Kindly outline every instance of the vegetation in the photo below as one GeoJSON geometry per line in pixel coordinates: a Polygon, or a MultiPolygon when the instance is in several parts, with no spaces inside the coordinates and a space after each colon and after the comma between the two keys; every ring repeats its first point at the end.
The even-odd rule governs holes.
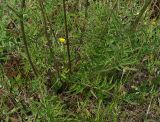
{"type": "Polygon", "coordinates": [[[0,121],[21,122],[35,122],[139,122],[143,121],[148,122],[156,122],[160,121],[160,39],[159,10],[160,4],[158,0],[96,0],[19,0],[0,0],[0,57],[0,121]]]}

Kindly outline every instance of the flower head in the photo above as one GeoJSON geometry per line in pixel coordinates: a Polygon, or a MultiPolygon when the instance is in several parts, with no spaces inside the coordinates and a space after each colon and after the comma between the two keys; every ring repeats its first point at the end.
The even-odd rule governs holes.
{"type": "Polygon", "coordinates": [[[153,19],[151,23],[153,26],[156,26],[157,23],[155,19],[153,19]]]}
{"type": "Polygon", "coordinates": [[[59,42],[64,43],[67,41],[63,38],[59,38],[59,42]]]}

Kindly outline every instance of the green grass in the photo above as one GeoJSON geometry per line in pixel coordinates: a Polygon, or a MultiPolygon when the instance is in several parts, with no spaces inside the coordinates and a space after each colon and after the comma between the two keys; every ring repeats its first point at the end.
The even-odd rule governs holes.
{"type": "Polygon", "coordinates": [[[133,0],[129,5],[127,1],[110,2],[106,4],[91,2],[88,8],[88,16],[85,18],[85,3],[81,1],[82,7],[79,11],[75,11],[73,6],[76,5],[76,1],[67,0],[67,19],[72,69],[72,73],[69,72],[68,64],[67,45],[59,42],[58,39],[62,37],[66,39],[65,34],[65,27],[62,0],[49,0],[44,3],[46,18],[47,16],[51,24],[47,23],[49,40],[52,41],[53,56],[50,51],[44,30],[44,22],[38,2],[36,0],[30,1],[26,1],[26,7],[23,14],[26,38],[32,61],[37,70],[39,75],[35,76],[27,57],[21,33],[20,24],[21,20],[12,10],[7,7],[7,4],[16,10],[16,12],[22,14],[21,10],[20,1],[12,0],[0,3],[0,60],[1,64],[0,71],[0,121],[13,121],[58,122],[134,122],[143,121],[148,122],[153,121],[157,122],[160,121],[160,111],[159,82],[160,78],[159,74],[160,70],[160,30],[159,19],[155,23],[149,18],[150,12],[149,7],[141,18],[135,29],[132,29],[132,24],[144,5],[133,0]],[[6,29],[12,21],[16,27],[6,29]],[[16,72],[18,74],[12,74],[16,72]]]}

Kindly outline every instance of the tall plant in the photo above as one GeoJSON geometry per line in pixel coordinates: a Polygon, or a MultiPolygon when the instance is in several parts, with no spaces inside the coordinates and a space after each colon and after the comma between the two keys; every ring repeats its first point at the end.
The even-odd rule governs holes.
{"type": "Polygon", "coordinates": [[[71,59],[70,48],[70,44],[68,34],[68,25],[67,20],[66,7],[66,0],[63,0],[63,6],[64,16],[65,30],[66,41],[67,47],[68,63],[69,72],[71,73],[72,72],[71,59]]]}
{"type": "Polygon", "coordinates": [[[9,10],[10,9],[19,17],[20,21],[20,26],[21,30],[22,38],[24,45],[27,57],[30,64],[32,68],[35,75],[36,76],[38,76],[38,72],[37,69],[33,63],[31,56],[29,52],[28,43],[26,37],[24,24],[24,20],[23,15],[25,8],[25,0],[22,0],[21,3],[21,13],[17,12],[15,9],[8,5],[9,10]]]}

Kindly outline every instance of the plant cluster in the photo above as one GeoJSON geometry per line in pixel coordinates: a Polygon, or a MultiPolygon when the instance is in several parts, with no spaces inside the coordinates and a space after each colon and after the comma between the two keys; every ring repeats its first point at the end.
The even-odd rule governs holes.
{"type": "Polygon", "coordinates": [[[160,121],[160,53],[160,27],[159,22],[160,4],[158,0],[135,1],[127,0],[120,1],[120,0],[63,0],[10,0],[6,1],[0,0],[0,68],[0,121],[20,122],[18,121],[52,122],[114,122],[160,121]]]}

